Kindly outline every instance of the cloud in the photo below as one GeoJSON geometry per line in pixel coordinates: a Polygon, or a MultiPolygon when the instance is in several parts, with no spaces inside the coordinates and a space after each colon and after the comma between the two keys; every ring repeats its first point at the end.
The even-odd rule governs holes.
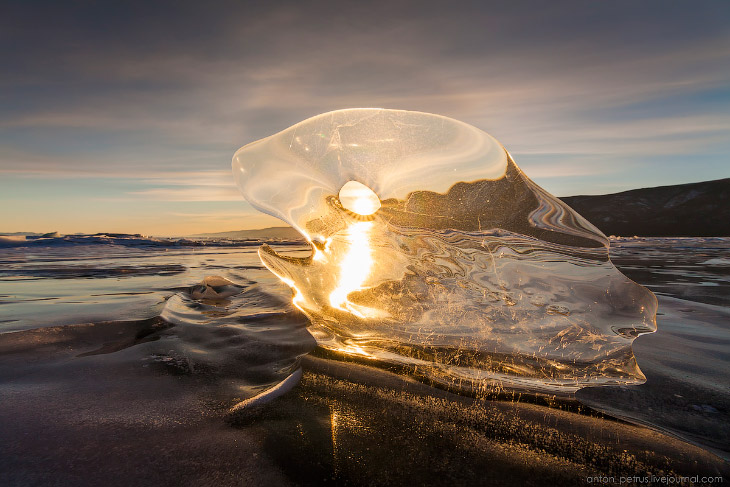
{"type": "Polygon", "coordinates": [[[203,201],[211,202],[230,201],[243,201],[243,198],[236,188],[232,186],[208,186],[200,187],[192,186],[184,188],[154,188],[143,190],[127,192],[135,199],[145,199],[159,201],[176,201],[180,202],[203,201]]]}
{"type": "Polygon", "coordinates": [[[243,201],[230,180],[230,157],[240,146],[277,132],[318,113],[340,108],[374,106],[440,113],[482,128],[501,141],[531,177],[567,181],[559,187],[564,194],[600,190],[610,177],[613,187],[634,188],[636,167],[651,167],[655,158],[694,155],[695,167],[679,163],[655,177],[693,180],[696,173],[730,176],[712,157],[730,152],[730,50],[730,26],[726,23],[730,2],[705,2],[667,7],[664,1],[560,2],[463,2],[458,5],[426,0],[359,4],[335,2],[257,4],[222,1],[212,6],[186,1],[105,5],[32,2],[12,4],[0,20],[0,42],[11,47],[0,54],[4,70],[0,83],[0,172],[29,187],[44,179],[93,179],[100,188],[112,188],[106,199],[145,201],[153,209],[166,203],[243,201]]]}

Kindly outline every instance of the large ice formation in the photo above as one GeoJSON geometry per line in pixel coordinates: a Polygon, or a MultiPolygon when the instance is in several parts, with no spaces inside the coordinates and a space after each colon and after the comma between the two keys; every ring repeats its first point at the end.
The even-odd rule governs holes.
{"type": "Polygon", "coordinates": [[[312,244],[312,256],[292,259],[264,246],[258,252],[265,266],[294,289],[294,303],[311,319],[310,330],[322,347],[377,360],[403,364],[438,382],[489,388],[502,387],[566,393],[588,385],[641,383],[644,379],[630,346],[639,334],[655,331],[656,299],[651,292],[622,275],[609,261],[607,237],[581,216],[526,177],[499,142],[485,132],[457,120],[426,113],[379,109],[350,109],[321,114],[238,150],[233,159],[234,178],[247,201],[260,211],[277,217],[298,230],[312,244]]]}

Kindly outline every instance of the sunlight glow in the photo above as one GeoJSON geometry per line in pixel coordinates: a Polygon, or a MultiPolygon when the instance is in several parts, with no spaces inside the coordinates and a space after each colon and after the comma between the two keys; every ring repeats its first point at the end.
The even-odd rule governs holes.
{"type": "Polygon", "coordinates": [[[339,193],[339,198],[343,207],[359,215],[367,216],[375,213],[381,206],[380,200],[376,194],[368,187],[356,181],[348,181],[341,189],[339,193]]]}
{"type": "Polygon", "coordinates": [[[365,318],[364,309],[348,301],[347,296],[353,291],[361,289],[370,272],[373,265],[372,249],[370,245],[370,234],[373,224],[372,220],[352,223],[348,229],[346,238],[349,244],[347,253],[340,262],[340,276],[338,286],[330,295],[330,304],[334,307],[365,318]]]}

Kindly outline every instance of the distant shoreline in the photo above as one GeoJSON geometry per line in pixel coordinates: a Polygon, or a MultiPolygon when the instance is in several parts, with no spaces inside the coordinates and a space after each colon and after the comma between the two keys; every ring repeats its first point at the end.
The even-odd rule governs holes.
{"type": "MultiPolygon", "coordinates": [[[[604,195],[579,195],[559,198],[593,224],[607,236],[628,237],[730,237],[730,178],[711,181],[636,189],[604,195]]],[[[298,231],[288,226],[262,228],[187,235],[166,238],[278,239],[291,240],[304,240],[298,231]]],[[[1,237],[19,237],[24,236],[32,238],[58,236],[57,232],[44,233],[32,232],[0,232],[1,237]]],[[[98,235],[143,237],[138,234],[96,233],[98,235]]]]}

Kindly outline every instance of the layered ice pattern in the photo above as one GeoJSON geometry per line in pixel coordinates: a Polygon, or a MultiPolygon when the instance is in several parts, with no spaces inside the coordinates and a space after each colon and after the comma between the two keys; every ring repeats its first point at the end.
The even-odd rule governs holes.
{"type": "Polygon", "coordinates": [[[568,393],[588,385],[640,383],[644,381],[630,346],[639,334],[655,331],[656,300],[653,294],[620,273],[609,260],[607,237],[577,213],[528,179],[501,145],[490,135],[461,121],[426,113],[379,109],[349,109],[322,114],[238,150],[233,159],[234,179],[248,202],[260,211],[277,217],[294,227],[312,244],[312,255],[304,259],[280,255],[264,244],[258,253],[265,266],[294,290],[294,304],[310,318],[310,330],[322,347],[346,354],[404,365],[438,383],[481,389],[505,388],[568,393]]]}

